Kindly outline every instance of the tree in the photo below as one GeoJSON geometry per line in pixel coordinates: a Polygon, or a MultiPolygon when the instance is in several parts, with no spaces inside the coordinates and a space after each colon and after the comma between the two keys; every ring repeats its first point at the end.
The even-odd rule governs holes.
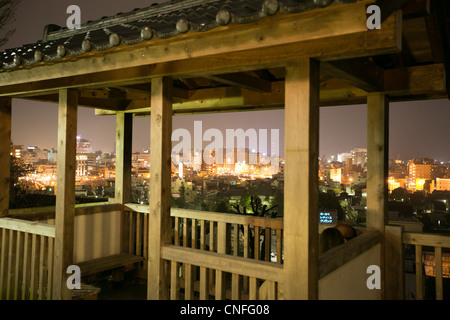
{"type": "Polygon", "coordinates": [[[10,207],[13,208],[17,206],[21,201],[19,200],[25,196],[26,192],[21,186],[19,182],[19,179],[24,176],[31,171],[30,167],[24,164],[22,160],[13,156],[10,156],[10,207]]]}
{"type": "Polygon", "coordinates": [[[10,23],[14,20],[14,15],[17,8],[21,0],[0,0],[0,47],[6,44],[11,37],[14,33],[16,29],[5,30],[10,23]]]}

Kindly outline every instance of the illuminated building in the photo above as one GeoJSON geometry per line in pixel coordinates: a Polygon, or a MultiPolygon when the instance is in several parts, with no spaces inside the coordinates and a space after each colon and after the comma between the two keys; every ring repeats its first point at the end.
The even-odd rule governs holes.
{"type": "Polygon", "coordinates": [[[92,140],[85,139],[80,136],[77,136],[76,139],[76,147],[77,153],[91,153],[92,151],[92,146],[91,148],[92,142],[92,140]]]}
{"type": "Polygon", "coordinates": [[[76,176],[79,177],[85,176],[87,173],[87,163],[88,159],[87,155],[79,154],[77,154],[76,157],[76,176]]]}
{"type": "Polygon", "coordinates": [[[333,181],[341,183],[342,178],[342,169],[330,169],[330,179],[333,181]]]}
{"type": "Polygon", "coordinates": [[[436,178],[436,190],[443,191],[450,191],[450,179],[448,179],[436,178]]]}
{"type": "Polygon", "coordinates": [[[358,148],[351,150],[351,155],[352,161],[354,165],[358,165],[365,166],[367,163],[367,149],[363,148],[358,148]]]}
{"type": "Polygon", "coordinates": [[[23,154],[23,145],[12,145],[11,148],[11,155],[12,155],[17,158],[22,158],[23,154]]]}

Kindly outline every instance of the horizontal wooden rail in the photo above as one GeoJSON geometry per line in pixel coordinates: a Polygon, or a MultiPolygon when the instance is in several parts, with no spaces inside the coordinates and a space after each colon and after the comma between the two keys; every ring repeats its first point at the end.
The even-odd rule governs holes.
{"type": "MultiPolygon", "coordinates": [[[[16,209],[9,211],[9,217],[17,219],[32,221],[39,221],[53,219],[55,218],[55,207],[46,207],[44,208],[38,208],[16,209]]],[[[121,211],[121,204],[117,203],[93,203],[91,204],[80,204],[75,206],[75,216],[90,215],[90,214],[103,213],[117,211],[121,211]]]]}
{"type": "Polygon", "coordinates": [[[22,232],[54,238],[55,236],[55,225],[44,224],[35,222],[26,221],[10,218],[0,218],[0,228],[5,229],[22,232]]]}
{"type": "Polygon", "coordinates": [[[450,248],[450,236],[445,236],[436,234],[424,233],[416,233],[404,232],[403,235],[403,244],[409,244],[416,245],[416,244],[424,246],[441,247],[450,248]]]}
{"type": "MultiPolygon", "coordinates": [[[[248,215],[244,215],[225,213],[210,212],[206,211],[200,211],[187,209],[171,208],[171,216],[175,217],[202,220],[206,220],[216,222],[224,222],[232,224],[236,224],[251,225],[265,228],[266,227],[276,229],[283,229],[283,219],[279,218],[267,218],[248,215]]],[[[125,204],[125,208],[140,213],[148,214],[149,210],[148,205],[129,204],[125,204]]]]}
{"type": "Polygon", "coordinates": [[[284,266],[263,261],[251,260],[245,258],[204,251],[183,247],[170,245],[162,247],[162,255],[163,259],[196,266],[214,269],[219,271],[237,274],[277,282],[282,281],[282,272],[284,266]]]}

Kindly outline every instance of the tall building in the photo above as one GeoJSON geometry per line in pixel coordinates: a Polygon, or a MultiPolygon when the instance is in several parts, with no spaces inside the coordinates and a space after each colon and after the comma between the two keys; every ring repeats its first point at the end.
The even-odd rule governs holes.
{"type": "Polygon", "coordinates": [[[76,149],[77,153],[92,153],[92,140],[90,139],[85,139],[80,136],[77,136],[76,141],[76,149]]]}
{"type": "Polygon", "coordinates": [[[365,166],[367,163],[367,149],[365,148],[357,148],[350,151],[353,164],[356,165],[365,166]]]}

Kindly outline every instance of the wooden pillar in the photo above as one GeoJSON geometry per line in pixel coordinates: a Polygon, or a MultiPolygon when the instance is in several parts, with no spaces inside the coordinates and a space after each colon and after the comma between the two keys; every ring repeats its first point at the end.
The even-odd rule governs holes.
{"type": "Polygon", "coordinates": [[[56,198],[55,229],[55,246],[54,269],[53,294],[53,299],[58,300],[62,299],[67,300],[71,300],[71,293],[66,284],[68,276],[67,271],[67,267],[73,264],[74,230],[75,194],[76,143],[77,123],[78,91],[73,89],[61,89],[59,93],[58,134],[57,175],[56,198]]]}
{"type": "MultiPolygon", "coordinates": [[[[132,136],[133,116],[131,113],[117,112],[116,117],[116,167],[115,190],[115,201],[123,205],[131,202],[131,179],[132,157],[132,136]]],[[[121,253],[129,253],[129,227],[130,221],[129,214],[122,210],[120,220],[121,244],[121,253]]]]}
{"type": "Polygon", "coordinates": [[[319,63],[311,59],[302,59],[287,66],[285,98],[285,170],[284,215],[285,236],[284,245],[284,264],[285,280],[282,288],[286,299],[318,299],[318,163],[319,141],[319,63]]]}
{"type": "Polygon", "coordinates": [[[389,104],[386,96],[382,93],[369,93],[367,100],[367,171],[367,219],[366,217],[367,228],[374,229],[384,232],[384,228],[387,220],[388,172],[388,130],[389,104]]]}
{"type": "Polygon", "coordinates": [[[0,217],[6,217],[9,213],[10,172],[10,163],[11,141],[11,105],[12,99],[8,98],[0,98],[0,169],[0,217]]]}
{"type": "Polygon", "coordinates": [[[368,230],[377,230],[383,234],[382,239],[380,266],[382,273],[381,284],[382,282],[381,295],[384,299],[385,293],[384,261],[385,251],[384,238],[385,226],[387,222],[388,179],[388,140],[389,136],[388,132],[389,122],[389,103],[385,94],[381,93],[369,93],[367,100],[367,200],[366,225],[368,230]]]}
{"type": "Polygon", "coordinates": [[[133,114],[118,111],[116,115],[116,168],[115,191],[115,197],[116,201],[123,204],[131,202],[131,190],[132,146],[132,138],[133,118],[133,114]]]}
{"type": "Polygon", "coordinates": [[[168,78],[159,77],[152,79],[151,90],[151,141],[150,143],[151,165],[149,207],[149,236],[148,249],[149,253],[148,264],[148,299],[157,300],[165,300],[169,299],[169,287],[170,279],[169,274],[170,268],[170,264],[161,260],[161,247],[171,243],[171,238],[172,234],[170,212],[171,180],[171,142],[172,120],[172,94],[173,84],[172,80],[168,78]]]}

